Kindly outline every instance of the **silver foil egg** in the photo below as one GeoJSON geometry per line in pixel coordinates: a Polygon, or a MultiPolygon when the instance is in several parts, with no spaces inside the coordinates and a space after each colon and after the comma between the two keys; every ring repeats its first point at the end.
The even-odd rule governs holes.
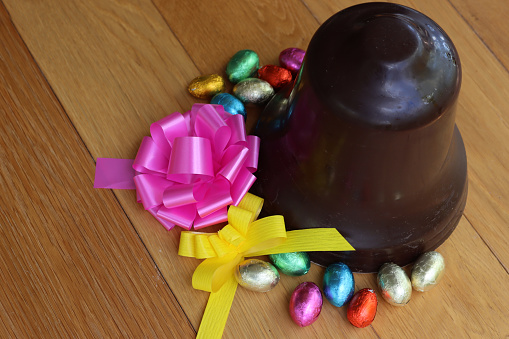
{"type": "Polygon", "coordinates": [[[271,85],[267,82],[263,80],[256,78],[248,78],[241,81],[235,85],[233,89],[233,93],[238,99],[244,103],[262,104],[268,101],[274,94],[274,90],[271,85]]]}
{"type": "Polygon", "coordinates": [[[384,263],[378,273],[377,280],[382,296],[388,303],[397,306],[403,306],[407,304],[411,298],[412,286],[409,278],[404,270],[399,266],[393,263],[384,263]]]}
{"type": "Polygon", "coordinates": [[[443,256],[439,253],[435,251],[431,251],[423,254],[418,258],[413,267],[411,274],[411,282],[414,289],[421,292],[429,291],[431,289],[441,280],[445,271],[445,262],[443,256]]]}
{"type": "Polygon", "coordinates": [[[275,267],[269,263],[258,259],[248,259],[237,265],[235,271],[235,277],[237,281],[242,287],[258,292],[267,292],[274,288],[278,284],[280,277],[279,273],[275,267]]]}

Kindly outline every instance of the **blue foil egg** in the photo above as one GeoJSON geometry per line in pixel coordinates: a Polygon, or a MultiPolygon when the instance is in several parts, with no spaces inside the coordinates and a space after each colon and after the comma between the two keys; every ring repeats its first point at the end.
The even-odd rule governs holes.
{"type": "Polygon", "coordinates": [[[323,280],[323,291],[326,298],[331,304],[337,307],[340,307],[348,303],[354,293],[355,284],[353,275],[348,266],[343,263],[339,262],[327,267],[323,280]]]}
{"type": "Polygon", "coordinates": [[[216,104],[224,106],[225,111],[231,114],[239,114],[243,116],[245,121],[246,117],[246,111],[243,103],[238,99],[234,96],[228,93],[219,93],[214,96],[211,100],[211,104],[216,104]]]}

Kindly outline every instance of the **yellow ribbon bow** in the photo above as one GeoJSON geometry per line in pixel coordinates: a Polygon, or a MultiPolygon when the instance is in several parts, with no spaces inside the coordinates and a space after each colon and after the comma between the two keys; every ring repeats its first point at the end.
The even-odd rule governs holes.
{"type": "Polygon", "coordinates": [[[237,287],[237,282],[234,276],[234,270],[236,265],[243,261],[245,257],[272,254],[294,252],[325,251],[353,251],[354,249],[340,233],[334,228],[293,230],[286,232],[283,216],[279,215],[271,216],[256,220],[263,204],[263,199],[248,192],[238,206],[230,206],[228,212],[228,224],[216,233],[182,232],[178,255],[206,259],[196,269],[193,275],[192,284],[195,289],[211,292],[198,333],[196,338],[221,338],[237,287]]]}

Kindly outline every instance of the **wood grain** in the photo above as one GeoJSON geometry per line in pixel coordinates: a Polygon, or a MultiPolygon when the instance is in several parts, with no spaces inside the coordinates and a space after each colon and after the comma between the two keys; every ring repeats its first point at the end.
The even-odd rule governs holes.
{"type": "MultiPolygon", "coordinates": [[[[41,225],[52,230],[53,243],[74,242],[75,236],[83,246],[74,248],[71,257],[80,263],[75,266],[61,264],[52,256],[36,257],[38,266],[45,270],[58,270],[58,275],[42,274],[29,287],[40,292],[50,283],[60,294],[59,304],[42,298],[43,291],[28,299],[14,288],[2,289],[0,297],[0,336],[37,336],[44,324],[50,337],[83,336],[137,336],[140,332],[149,337],[190,337],[199,325],[208,294],[191,288],[191,275],[199,260],[177,257],[179,230],[165,231],[135,200],[135,192],[92,190],[93,157],[134,157],[142,136],[147,135],[151,123],[174,111],[188,110],[195,100],[186,93],[187,83],[197,75],[223,72],[227,61],[238,49],[251,48],[259,53],[262,63],[276,63],[279,52],[286,47],[306,47],[313,33],[326,18],[356,1],[230,1],[218,0],[212,5],[201,1],[131,0],[46,1],[2,0],[34,61],[25,53],[23,66],[14,58],[18,68],[32,72],[36,61],[45,78],[35,71],[55,107],[50,116],[61,116],[57,127],[34,124],[45,111],[34,114],[32,95],[6,100],[5,108],[18,110],[4,131],[10,131],[23,120],[35,125],[32,137],[9,154],[0,172],[2,183],[12,181],[7,190],[11,196],[27,183],[23,179],[13,180],[21,168],[9,166],[28,154],[44,165],[51,159],[65,159],[65,166],[54,165],[44,178],[34,182],[33,188],[46,193],[48,200],[40,199],[33,203],[33,212],[26,215],[15,209],[2,210],[2,220],[9,220],[11,233],[30,223],[32,232],[43,232],[34,226],[41,225]],[[83,267],[98,272],[122,274],[113,284],[130,280],[120,293],[91,273],[92,288],[77,284],[75,276],[83,267]],[[52,320],[31,320],[30,308],[23,306],[23,300],[42,303],[41,310],[54,309],[52,320]],[[63,218],[70,224],[81,224],[80,229],[49,227],[63,218]],[[69,152],[58,140],[75,140],[71,150],[73,157],[65,157],[69,152]],[[78,200],[83,210],[78,216],[63,213],[59,210],[72,211],[78,200]],[[25,151],[36,136],[41,139],[32,154],[25,151]],[[81,304],[70,297],[84,290],[81,304]],[[45,141],[54,139],[57,145],[47,148],[45,141]],[[138,298],[143,306],[122,299],[138,298]],[[116,263],[104,268],[98,264],[112,261],[116,263]],[[141,287],[148,281],[154,283],[145,290],[141,287]],[[125,238],[117,239],[120,228],[125,238]],[[118,298],[123,300],[122,308],[117,305],[118,298]]],[[[440,285],[429,293],[414,293],[411,303],[403,308],[392,307],[380,299],[377,318],[371,327],[357,330],[347,322],[345,308],[336,309],[326,301],[318,322],[306,328],[298,328],[290,319],[287,309],[291,292],[301,281],[314,281],[320,285],[324,269],[314,265],[307,276],[296,278],[283,276],[277,288],[270,293],[259,294],[242,289],[238,290],[225,331],[225,338],[422,337],[503,337],[508,335],[509,299],[509,253],[507,249],[509,184],[507,164],[507,91],[508,73],[471,28],[460,8],[438,0],[403,3],[430,15],[451,35],[462,58],[465,76],[456,118],[468,150],[470,193],[465,214],[453,236],[438,250],[447,258],[447,274],[440,285]]],[[[12,256],[22,256],[36,246],[36,254],[45,253],[49,245],[40,246],[26,236],[11,236],[17,247],[7,253],[2,242],[2,268],[12,256]]],[[[355,288],[376,287],[375,275],[357,275],[355,288]]],[[[31,292],[23,275],[14,275],[7,280],[23,292],[31,292]]],[[[6,89],[26,80],[25,73],[16,73],[4,81],[6,89]]],[[[259,110],[249,109],[248,125],[253,126],[259,110]]],[[[7,55],[12,55],[11,46],[2,39],[7,55]]]]}
{"type": "Polygon", "coordinates": [[[204,6],[202,1],[194,0],[182,2],[177,1],[153,0],[155,4],[202,74],[224,72],[226,65],[233,54],[242,49],[253,49],[260,55],[260,65],[269,64],[278,64],[279,53],[285,48],[292,47],[306,48],[312,35],[319,25],[302,2],[294,0],[288,1],[253,1],[239,2],[224,0],[215,1],[214,6],[204,6]]]}
{"type": "Polygon", "coordinates": [[[0,60],[0,103],[2,122],[0,126],[0,207],[0,265],[1,269],[0,306],[0,337],[52,337],[193,337],[194,330],[160,274],[152,259],[111,192],[93,190],[93,160],[11,23],[4,7],[0,5],[0,60]],[[168,323],[179,323],[178,328],[168,323]]]}
{"type": "Polygon", "coordinates": [[[470,0],[448,0],[451,4],[460,14],[467,23],[471,29],[476,35],[486,46],[490,50],[494,57],[502,63],[506,71],[509,69],[509,36],[505,33],[509,31],[509,22],[506,20],[509,15],[509,7],[506,2],[501,2],[494,0],[486,0],[481,2],[470,0]]]}

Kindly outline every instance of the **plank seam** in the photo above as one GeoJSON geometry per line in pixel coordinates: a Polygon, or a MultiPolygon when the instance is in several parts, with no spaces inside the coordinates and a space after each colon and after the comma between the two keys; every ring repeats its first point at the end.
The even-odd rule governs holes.
{"type": "Polygon", "coordinates": [[[458,14],[467,25],[474,33],[478,38],[491,54],[503,68],[506,72],[507,73],[509,73],[509,70],[496,54],[485,41],[482,37],[470,23],[463,15],[454,5],[450,0],[446,0],[451,6],[458,14]]]}
{"type": "MultiPolygon", "coordinates": [[[[96,165],[96,161],[90,150],[75,126],[61,102],[42,69],[27,45],[15,24],[10,13],[2,0],[0,4],[8,15],[10,23],[22,42],[37,69],[56,100],[79,139],[94,162],[96,165]]],[[[174,298],[176,302],[187,319],[188,323],[195,333],[197,333],[197,331],[193,325],[178,299],[165,278],[149,250],[133,223],[129,216],[120,202],[118,197],[114,191],[110,190],[125,216],[131,225],[142,245],[160,276],[174,298]]],[[[119,332],[122,332],[117,323],[114,322],[119,332]]],[[[186,49],[187,56],[189,54],[186,49]]],[[[181,45],[180,39],[178,40],[181,45]]]]}
{"type": "Polygon", "coordinates": [[[370,326],[374,333],[378,339],[381,339],[380,335],[378,333],[373,325],[374,324],[370,324],[370,326]]]}
{"type": "Polygon", "coordinates": [[[490,245],[485,240],[474,226],[472,222],[471,222],[465,212],[463,215],[467,221],[476,233],[493,255],[502,267],[506,272],[509,276],[509,270],[499,258],[494,251],[490,245]]]}
{"type": "Polygon", "coordinates": [[[320,26],[321,24],[321,23],[317,16],[316,16],[305,1],[306,0],[301,0],[301,3],[305,6],[308,11],[316,21],[320,26]]]}

